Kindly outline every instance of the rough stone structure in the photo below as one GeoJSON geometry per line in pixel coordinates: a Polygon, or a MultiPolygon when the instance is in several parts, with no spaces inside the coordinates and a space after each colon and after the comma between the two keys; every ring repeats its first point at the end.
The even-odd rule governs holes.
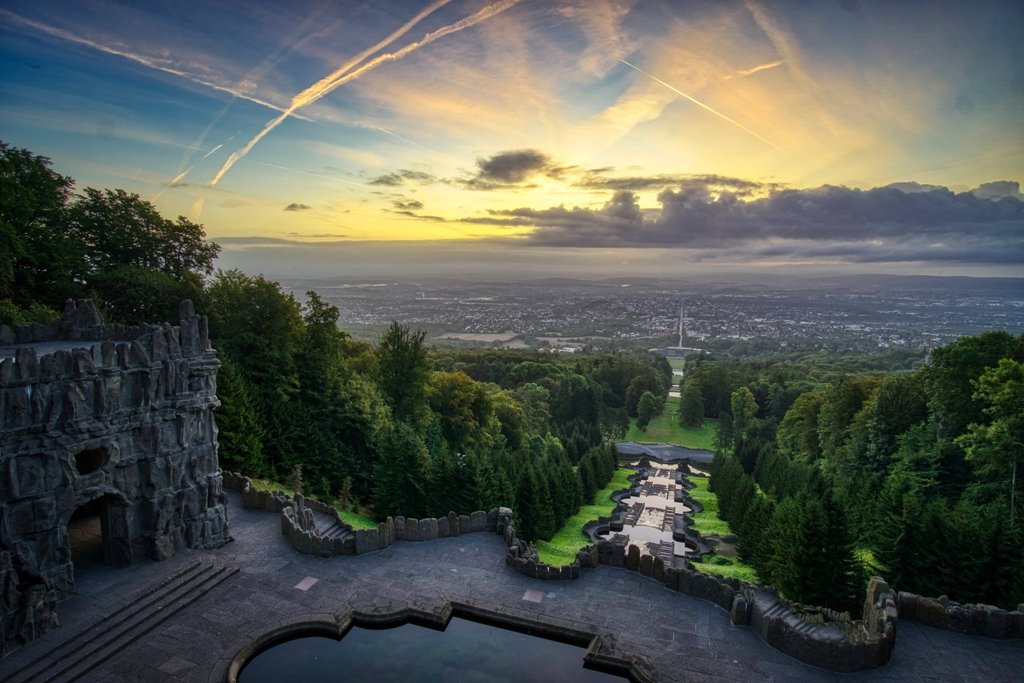
{"type": "Polygon", "coordinates": [[[55,324],[12,328],[0,325],[0,652],[6,652],[57,624],[56,603],[76,590],[68,527],[77,511],[99,515],[98,535],[104,563],[122,567],[144,558],[163,560],[182,548],[215,548],[229,540],[225,497],[218,468],[214,419],[217,361],[208,339],[206,318],[195,315],[190,302],[182,303],[180,326],[161,325],[127,326],[104,324],[90,301],[67,302],[62,320],[55,324]]]}

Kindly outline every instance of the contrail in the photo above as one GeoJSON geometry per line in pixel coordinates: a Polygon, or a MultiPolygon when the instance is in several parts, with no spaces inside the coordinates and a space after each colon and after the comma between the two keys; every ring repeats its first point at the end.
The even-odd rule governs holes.
{"type": "Polygon", "coordinates": [[[223,147],[223,143],[217,145],[204,155],[201,159],[206,159],[218,150],[223,147]]]}
{"type": "Polygon", "coordinates": [[[252,139],[247,145],[230,156],[211,182],[214,186],[234,164],[239,159],[246,155],[263,137],[299,108],[316,101],[338,86],[333,84],[350,70],[375,52],[386,47],[399,38],[432,13],[447,4],[450,0],[436,0],[384,39],[359,53],[329,75],[294,96],[291,103],[280,115],[266,124],[263,130],[252,139]]]}
{"type": "Polygon", "coordinates": [[[392,42],[410,29],[424,17],[445,4],[449,0],[437,0],[388,37],[376,45],[364,51],[328,76],[295,96],[290,106],[279,116],[269,122],[244,148],[232,154],[211,182],[214,186],[232,166],[295,110],[314,102],[343,85],[359,77],[386,62],[400,60],[412,52],[441,38],[473,26],[511,8],[521,0],[503,0],[488,6],[465,18],[427,34],[422,38],[394,52],[380,55],[354,70],[349,71],[364,58],[392,42]]]}
{"type": "Polygon", "coordinates": [[[619,61],[667,88],[711,113],[728,122],[760,140],[771,147],[779,151],[785,152],[785,150],[750,129],[724,114],[714,109],[708,105],[685,93],[625,60],[620,58],[619,61]]]}
{"type": "Polygon", "coordinates": [[[755,66],[749,69],[737,71],[736,73],[726,76],[724,80],[728,80],[734,78],[740,78],[749,76],[762,71],[778,67],[784,64],[786,60],[778,60],[775,61],[755,66]]]}
{"type": "Polygon", "coordinates": [[[273,110],[284,111],[281,106],[244,93],[235,88],[203,79],[193,74],[161,64],[148,57],[110,47],[49,25],[40,23],[20,16],[5,9],[0,9],[0,15],[27,26],[48,35],[105,53],[123,58],[149,68],[180,77],[197,84],[244,99],[273,110]]]}

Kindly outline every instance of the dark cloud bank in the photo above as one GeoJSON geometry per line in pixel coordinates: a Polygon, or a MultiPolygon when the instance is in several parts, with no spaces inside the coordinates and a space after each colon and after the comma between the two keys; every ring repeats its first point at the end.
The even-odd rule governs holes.
{"type": "Polygon", "coordinates": [[[911,191],[894,186],[862,190],[830,185],[812,189],[770,189],[764,197],[747,198],[756,188],[737,186],[736,191],[723,188],[719,179],[715,188],[692,180],[658,194],[659,209],[642,211],[632,190],[618,189],[601,209],[555,207],[544,209],[523,208],[490,212],[488,216],[466,221],[495,225],[535,227],[527,240],[534,245],[569,247],[657,247],[696,250],[698,258],[839,260],[852,262],[940,261],[1004,264],[1024,263],[1024,202],[1019,197],[1019,184],[1008,181],[987,184],[977,191],[957,194],[943,188],[924,187],[911,191]]]}
{"type": "MultiPolygon", "coordinates": [[[[519,208],[466,217],[454,222],[503,227],[534,228],[528,236],[515,240],[518,245],[560,248],[642,249],[657,248],[685,251],[691,260],[876,263],[922,262],[1012,266],[1024,264],[1024,196],[1017,181],[1002,180],[986,183],[968,192],[955,193],[945,187],[908,181],[866,190],[828,185],[810,189],[793,189],[782,185],[725,176],[683,174],[621,175],[613,168],[586,168],[561,163],[539,149],[506,150],[476,161],[474,170],[457,179],[440,179],[418,171],[401,170],[372,179],[371,184],[398,186],[408,181],[443,182],[471,190],[512,191],[535,186],[538,178],[551,178],[610,199],[600,208],[575,207],[519,208]],[[657,207],[641,208],[635,192],[660,190],[657,207]]],[[[418,214],[421,202],[394,200],[395,213],[437,222],[446,219],[418,214]]]]}

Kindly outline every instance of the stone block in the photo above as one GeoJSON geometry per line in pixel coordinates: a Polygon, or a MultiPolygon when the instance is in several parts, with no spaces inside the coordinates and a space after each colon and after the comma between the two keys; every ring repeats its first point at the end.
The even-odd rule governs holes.
{"type": "Polygon", "coordinates": [[[917,601],[917,607],[916,612],[918,621],[927,625],[939,628],[945,629],[947,625],[947,615],[946,608],[937,600],[925,597],[920,597],[917,601]]]}
{"type": "Polygon", "coordinates": [[[437,519],[437,538],[446,538],[450,536],[449,529],[449,523],[447,517],[441,517],[437,519]]]}
{"type": "Polygon", "coordinates": [[[1001,639],[1007,638],[1010,630],[1010,619],[1008,613],[1004,610],[989,605],[983,606],[984,616],[984,626],[983,635],[990,638],[1001,639]]]}
{"type": "Polygon", "coordinates": [[[405,536],[405,528],[406,520],[404,516],[397,516],[394,520],[394,540],[404,540],[405,536]]]}
{"type": "Polygon", "coordinates": [[[664,560],[660,557],[655,557],[654,556],[651,577],[660,582],[664,580],[665,569],[666,569],[664,560]]]}
{"type": "Polygon", "coordinates": [[[483,532],[485,529],[487,520],[486,513],[482,511],[473,511],[470,516],[470,532],[483,532]]]}
{"type": "Polygon", "coordinates": [[[405,524],[405,533],[402,540],[413,542],[420,540],[418,535],[419,531],[419,520],[412,518],[407,518],[405,524]]]}
{"type": "Polygon", "coordinates": [[[10,512],[7,518],[8,529],[17,533],[24,534],[38,533],[53,529],[57,524],[55,500],[51,498],[37,498],[13,504],[9,507],[10,512]]]}
{"type": "Polygon", "coordinates": [[[418,532],[418,540],[421,541],[437,540],[437,522],[436,518],[425,518],[420,520],[419,519],[418,532]]]}
{"type": "Polygon", "coordinates": [[[749,603],[744,595],[741,593],[735,595],[733,599],[732,604],[729,610],[730,618],[733,624],[744,626],[750,624],[750,616],[749,603]]]}
{"type": "Polygon", "coordinates": [[[55,457],[40,453],[41,454],[26,455],[11,459],[8,463],[7,477],[9,498],[13,500],[35,496],[56,488],[60,483],[60,470],[55,457]]]}
{"type": "Polygon", "coordinates": [[[669,566],[664,568],[664,572],[662,580],[663,585],[670,590],[678,592],[679,570],[674,567],[669,566]]]}
{"type": "Polygon", "coordinates": [[[642,554],[639,559],[639,567],[638,571],[643,575],[649,577],[653,575],[653,556],[646,554],[642,554]]]}
{"type": "Polygon", "coordinates": [[[454,511],[450,511],[447,516],[449,536],[455,537],[460,535],[460,523],[459,516],[454,511]]]}
{"type": "Polygon", "coordinates": [[[569,565],[570,571],[570,579],[578,579],[581,574],[581,565],[575,562],[569,565]]]}
{"type": "Polygon", "coordinates": [[[721,607],[728,612],[731,610],[736,594],[735,588],[726,583],[719,583],[718,593],[716,603],[721,607]]]}
{"type": "Polygon", "coordinates": [[[370,550],[367,535],[365,530],[356,530],[354,533],[356,541],[356,555],[366,554],[370,550]]]}
{"type": "Polygon", "coordinates": [[[689,569],[684,569],[679,571],[678,580],[677,578],[678,591],[692,596],[694,592],[693,582],[694,584],[694,577],[697,573],[689,569]]]}
{"type": "Polygon", "coordinates": [[[897,595],[897,601],[899,616],[904,619],[913,620],[917,620],[917,608],[919,596],[910,592],[900,591],[897,595]]]}
{"type": "Polygon", "coordinates": [[[628,571],[638,571],[640,567],[640,549],[635,545],[629,545],[626,555],[625,564],[628,571]]]}
{"type": "Polygon", "coordinates": [[[459,514],[459,520],[460,534],[469,533],[471,524],[470,516],[465,514],[459,514]]]}
{"type": "Polygon", "coordinates": [[[626,567],[626,551],[625,546],[614,544],[613,543],[610,561],[610,565],[614,567],[626,567]]]}
{"type": "Polygon", "coordinates": [[[487,512],[486,517],[485,531],[496,532],[498,526],[499,512],[499,508],[493,508],[487,512]]]}
{"type": "Polygon", "coordinates": [[[1024,638],[1024,611],[1018,605],[1018,610],[1007,613],[1008,624],[1006,638],[1024,638]]]}

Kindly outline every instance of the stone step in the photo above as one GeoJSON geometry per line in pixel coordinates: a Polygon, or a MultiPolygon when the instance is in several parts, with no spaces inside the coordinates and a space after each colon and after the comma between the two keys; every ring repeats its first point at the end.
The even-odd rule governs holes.
{"type": "Polygon", "coordinates": [[[347,528],[338,524],[335,521],[334,525],[324,529],[317,529],[322,538],[332,538],[339,537],[343,538],[351,534],[351,531],[347,528]]]}
{"type": "MultiPolygon", "coordinates": [[[[57,645],[28,661],[24,665],[8,674],[8,681],[31,681],[47,670],[55,666],[63,659],[72,655],[83,647],[97,629],[106,629],[117,625],[126,618],[126,614],[143,604],[175,590],[182,585],[190,581],[201,572],[203,566],[201,560],[196,560],[163,580],[157,585],[135,595],[120,606],[110,610],[100,618],[79,629],[75,634],[62,639],[57,645]]],[[[47,638],[45,634],[36,645],[43,645],[47,638]]]]}
{"type": "Polygon", "coordinates": [[[59,681],[76,681],[144,634],[152,630],[176,613],[196,601],[226,579],[238,572],[236,567],[200,560],[154,590],[144,593],[117,611],[83,629],[11,678],[11,683],[17,681],[47,683],[59,681]]]}

